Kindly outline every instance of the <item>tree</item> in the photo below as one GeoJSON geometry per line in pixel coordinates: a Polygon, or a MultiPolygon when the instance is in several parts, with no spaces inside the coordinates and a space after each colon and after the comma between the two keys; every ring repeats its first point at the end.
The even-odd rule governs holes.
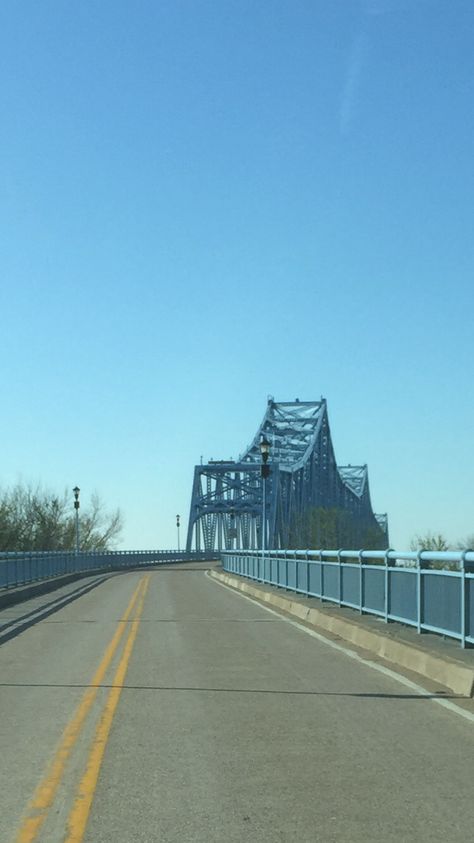
{"type": "Polygon", "coordinates": [[[429,532],[422,536],[418,535],[413,538],[410,543],[410,549],[413,551],[425,550],[440,551],[446,551],[451,549],[447,540],[441,533],[433,534],[429,532]]]}
{"type": "Polygon", "coordinates": [[[123,527],[123,521],[121,513],[119,509],[112,513],[105,513],[100,499],[97,495],[93,495],[91,499],[91,505],[90,509],[82,514],[80,524],[80,532],[81,548],[85,550],[94,549],[109,549],[118,537],[123,527]]]}
{"type": "MultiPolygon", "coordinates": [[[[441,533],[433,534],[429,532],[423,536],[418,535],[411,540],[410,547],[412,551],[420,551],[425,550],[430,551],[441,552],[446,551],[451,549],[447,540],[441,533]]],[[[430,563],[430,567],[436,570],[457,570],[457,563],[453,562],[448,562],[436,561],[430,563]]]]}
{"type": "MultiPolygon", "coordinates": [[[[0,492],[0,551],[67,550],[74,549],[76,540],[75,515],[72,509],[69,495],[65,491],[61,497],[39,487],[34,488],[19,484],[14,487],[0,492]]],[[[80,508],[80,544],[82,550],[103,549],[110,549],[119,537],[123,524],[122,516],[119,509],[112,513],[106,513],[98,496],[92,496],[90,508],[80,508]]]]}
{"type": "Polygon", "coordinates": [[[456,545],[457,550],[474,550],[474,534],[471,534],[465,537],[467,538],[460,540],[456,545]]]}

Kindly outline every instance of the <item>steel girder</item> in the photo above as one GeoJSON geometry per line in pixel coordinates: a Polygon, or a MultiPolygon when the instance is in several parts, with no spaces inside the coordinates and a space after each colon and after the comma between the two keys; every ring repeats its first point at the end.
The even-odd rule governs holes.
{"type": "Polygon", "coordinates": [[[373,514],[370,498],[367,466],[337,466],[330,433],[326,401],[322,397],[320,401],[268,402],[266,413],[253,441],[238,461],[213,461],[195,467],[186,549],[207,550],[262,548],[262,523],[265,530],[265,545],[266,549],[295,546],[308,546],[310,512],[338,511],[350,517],[355,545],[360,546],[364,535],[371,535],[371,540],[381,547],[388,547],[387,516],[373,514]],[[263,434],[271,444],[270,461],[270,476],[266,479],[261,478],[261,457],[259,444],[263,434]],[[265,483],[265,513],[263,517],[263,483],[265,483]]]}

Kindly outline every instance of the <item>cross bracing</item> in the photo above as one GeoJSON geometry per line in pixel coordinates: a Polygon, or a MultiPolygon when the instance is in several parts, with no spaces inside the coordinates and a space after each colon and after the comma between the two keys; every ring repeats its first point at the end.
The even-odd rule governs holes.
{"type": "Polygon", "coordinates": [[[387,515],[374,515],[371,505],[367,465],[337,466],[330,434],[326,399],[320,401],[268,402],[264,418],[251,444],[238,461],[213,461],[195,467],[186,549],[213,550],[262,547],[262,537],[266,548],[315,546],[318,538],[326,539],[318,546],[326,546],[329,540],[339,546],[388,547],[387,515]],[[260,443],[263,436],[271,444],[268,479],[261,478],[260,443]],[[263,512],[263,483],[265,483],[265,512],[263,512]]]}

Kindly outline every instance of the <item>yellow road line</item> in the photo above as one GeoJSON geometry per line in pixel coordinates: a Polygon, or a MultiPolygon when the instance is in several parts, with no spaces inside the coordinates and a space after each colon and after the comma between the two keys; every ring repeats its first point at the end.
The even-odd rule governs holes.
{"type": "Polygon", "coordinates": [[[77,740],[86,717],[98,693],[99,687],[112,660],[125,630],[128,619],[135,605],[142,585],[146,591],[145,577],[142,577],[132,596],[127,608],[114,634],[92,679],[90,684],[72,718],[64,730],[59,746],[46,774],[40,782],[28,807],[25,818],[15,838],[15,843],[31,843],[35,840],[51,806],[63,775],[66,763],[77,740]]]}
{"type": "Polygon", "coordinates": [[[148,576],[135,618],[132,623],[130,631],[118,666],[113,681],[113,686],[108,695],[99,724],[98,724],[84,774],[78,787],[75,800],[68,821],[68,832],[64,843],[81,843],[86,827],[97,784],[99,774],[110,731],[114,716],[121,694],[128,666],[138,630],[148,584],[148,576]]]}

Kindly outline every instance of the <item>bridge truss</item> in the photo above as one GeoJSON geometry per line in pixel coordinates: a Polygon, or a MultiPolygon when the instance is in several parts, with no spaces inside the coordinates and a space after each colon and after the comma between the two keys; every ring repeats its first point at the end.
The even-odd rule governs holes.
{"type": "Polygon", "coordinates": [[[187,540],[187,550],[195,549],[208,551],[237,548],[246,549],[262,547],[269,549],[297,547],[327,547],[329,542],[338,547],[372,547],[376,549],[388,547],[387,516],[373,514],[370,498],[367,466],[337,466],[330,434],[326,399],[318,401],[276,402],[269,398],[265,415],[252,443],[238,461],[215,461],[195,466],[187,540]],[[261,477],[262,460],[259,446],[263,436],[270,442],[269,477],[261,477]]]}

